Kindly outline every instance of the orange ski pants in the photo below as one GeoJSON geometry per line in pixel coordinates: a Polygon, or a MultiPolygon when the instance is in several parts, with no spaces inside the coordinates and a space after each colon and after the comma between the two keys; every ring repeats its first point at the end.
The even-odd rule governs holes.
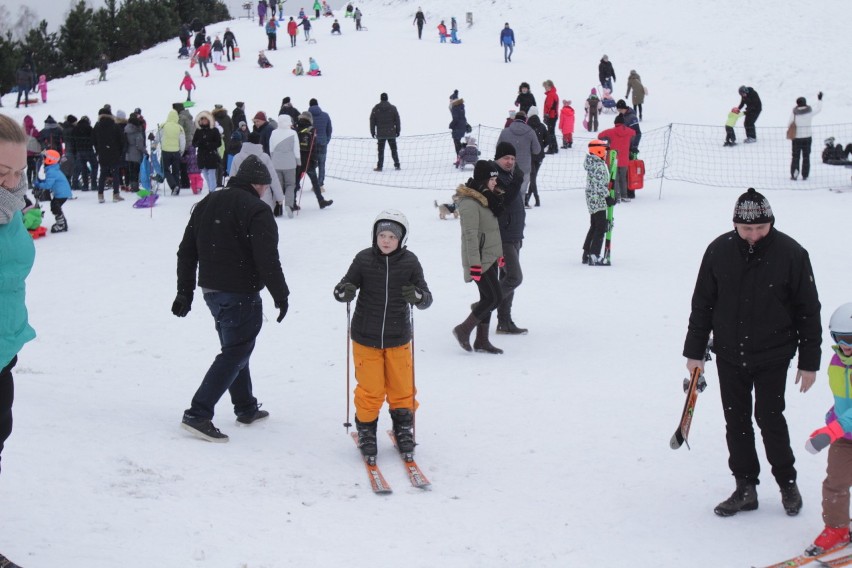
{"type": "Polygon", "coordinates": [[[357,385],[354,392],[354,399],[357,418],[362,422],[370,422],[377,419],[383,403],[387,399],[390,409],[405,408],[416,410],[415,392],[413,382],[413,372],[410,343],[397,347],[383,349],[368,347],[352,341],[357,385]]]}

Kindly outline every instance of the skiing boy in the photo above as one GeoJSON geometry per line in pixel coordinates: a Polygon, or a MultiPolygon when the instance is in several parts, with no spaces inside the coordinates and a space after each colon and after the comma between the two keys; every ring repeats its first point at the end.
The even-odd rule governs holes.
{"type": "Polygon", "coordinates": [[[834,396],[834,405],[825,416],[826,426],[812,432],[805,448],[813,455],[828,447],[828,459],[827,474],[823,484],[822,494],[824,529],[805,553],[814,556],[849,544],[850,502],[849,489],[852,484],[852,396],[848,387],[852,369],[852,302],[839,307],[832,316],[828,327],[835,345],[831,348],[835,351],[828,368],[829,385],[834,396]]]}
{"type": "Polygon", "coordinates": [[[46,150],[43,154],[43,163],[45,167],[45,180],[34,178],[34,188],[49,191],[52,195],[50,202],[50,209],[56,221],[51,227],[51,233],[67,232],[67,223],[61,206],[72,196],[72,191],[67,178],[60,168],[59,164],[61,157],[57,150],[46,150]]]}
{"type": "Polygon", "coordinates": [[[582,263],[591,266],[602,266],[601,249],[607,228],[607,220],[606,213],[607,207],[614,205],[616,201],[610,196],[608,187],[610,179],[609,168],[605,162],[608,149],[606,141],[596,139],[589,142],[588,153],[585,158],[584,167],[587,173],[587,180],[585,193],[587,206],[590,216],[590,226],[584,241],[582,263]]]}
{"type": "Polygon", "coordinates": [[[726,138],[723,147],[732,146],[736,144],[736,137],[734,128],[741,115],[739,107],[733,107],[729,113],[725,124],[726,138]]]}
{"type": "Polygon", "coordinates": [[[377,455],[377,423],[382,404],[387,400],[399,451],[404,454],[413,452],[415,446],[414,431],[414,415],[416,408],[411,346],[412,332],[409,304],[425,310],[432,304],[432,298],[417,256],[405,247],[410,227],[404,214],[396,210],[385,210],[377,216],[372,227],[372,245],[357,254],[343,279],[334,287],[334,297],[338,302],[348,303],[355,299],[356,291],[360,290],[351,324],[351,334],[357,385],[355,389],[356,424],[361,453],[369,460],[377,455]]]}

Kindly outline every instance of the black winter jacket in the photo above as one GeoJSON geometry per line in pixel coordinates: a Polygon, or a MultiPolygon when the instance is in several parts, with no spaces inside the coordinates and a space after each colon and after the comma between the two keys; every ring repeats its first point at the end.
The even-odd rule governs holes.
{"type": "Polygon", "coordinates": [[[412,284],[422,291],[423,298],[417,307],[424,310],[431,305],[433,298],[424,277],[422,268],[416,255],[404,248],[398,249],[389,255],[383,255],[375,245],[358,253],[338,287],[349,282],[360,289],[351,326],[351,336],[354,341],[365,346],[382,349],[403,346],[411,340],[411,328],[408,304],[402,295],[401,286],[412,284]]]}
{"type": "Polygon", "coordinates": [[[102,168],[112,167],[117,165],[124,161],[125,149],[125,145],[124,126],[116,123],[113,117],[109,115],[101,115],[92,130],[93,139],[99,163],[102,168]]]}
{"type": "Polygon", "coordinates": [[[245,293],[258,292],[266,286],[277,305],[289,296],[278,253],[278,228],[270,207],[263,202],[251,185],[234,175],[225,189],[208,194],[194,206],[177,253],[178,293],[186,295],[196,288],[196,268],[198,272],[198,285],[203,288],[226,292],[245,293]]]}
{"type": "Polygon", "coordinates": [[[370,131],[372,136],[378,139],[387,139],[396,138],[400,135],[401,127],[399,114],[396,107],[387,101],[382,101],[373,107],[370,117],[370,131]]]}
{"type": "Polygon", "coordinates": [[[197,148],[197,160],[199,168],[206,169],[215,169],[219,167],[221,161],[218,150],[222,142],[222,138],[218,128],[208,126],[206,127],[198,127],[193,136],[192,145],[197,148]]]}
{"type": "Polygon", "coordinates": [[[613,66],[611,62],[601,59],[599,65],[599,79],[602,85],[605,81],[605,80],[611,77],[614,82],[616,78],[613,66]]]}
{"type": "Polygon", "coordinates": [[[738,108],[741,110],[746,107],[745,114],[753,113],[754,114],[759,114],[762,110],[762,102],[757,92],[753,88],[748,88],[747,94],[741,96],[741,102],[738,108]]]}
{"type": "Polygon", "coordinates": [[[519,107],[519,110],[527,113],[532,106],[536,106],[536,101],[534,95],[529,91],[526,93],[519,92],[515,102],[515,106],[519,107]]]}
{"type": "Polygon", "coordinates": [[[524,236],[525,217],[526,213],[521,192],[524,180],[524,173],[516,164],[511,174],[498,167],[497,187],[504,192],[503,198],[504,208],[498,219],[502,242],[507,243],[522,241],[524,236]]]}
{"type": "Polygon", "coordinates": [[[821,334],[820,305],[808,252],[793,239],[773,227],[769,234],[752,247],[734,231],[721,235],[708,246],[702,261],[692,299],[692,308],[683,355],[691,359],[701,359],[711,331],[714,337],[714,351],[720,359],[740,367],[755,369],[791,360],[798,347],[799,353],[798,369],[813,371],[819,370],[821,334]]]}
{"type": "Polygon", "coordinates": [[[72,130],[72,134],[70,140],[66,140],[66,144],[70,145],[69,152],[75,154],[94,151],[93,134],[93,129],[88,119],[85,117],[79,120],[72,130]]]}

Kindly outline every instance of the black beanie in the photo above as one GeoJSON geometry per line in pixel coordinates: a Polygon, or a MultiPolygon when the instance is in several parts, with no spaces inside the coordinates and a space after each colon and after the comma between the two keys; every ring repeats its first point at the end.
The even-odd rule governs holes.
{"type": "Polygon", "coordinates": [[[499,142],[496,148],[494,160],[497,160],[507,155],[516,156],[516,149],[511,143],[507,142],[499,142]]]}
{"type": "Polygon", "coordinates": [[[269,185],[273,181],[268,169],[255,155],[248,155],[239,167],[236,177],[246,182],[254,184],[269,185]]]}
{"type": "Polygon", "coordinates": [[[183,110],[185,109],[183,103],[173,103],[172,108],[179,113],[183,110]]]}
{"type": "Polygon", "coordinates": [[[309,107],[316,106],[318,106],[318,102],[317,99],[313,98],[311,98],[309,102],[309,107]]]}
{"type": "Polygon", "coordinates": [[[733,223],[748,224],[753,224],[774,223],[774,216],[770,205],[767,199],[753,188],[749,188],[746,193],[744,193],[739,197],[735,206],[733,218],[733,223]]]}
{"type": "Polygon", "coordinates": [[[797,106],[798,106],[802,107],[807,106],[806,98],[804,97],[798,97],[796,101],[797,106]]]}
{"type": "Polygon", "coordinates": [[[619,99],[616,104],[616,108],[619,109],[627,109],[629,108],[625,101],[623,99],[619,99]]]}
{"type": "Polygon", "coordinates": [[[282,100],[282,106],[291,102],[291,98],[288,96],[289,97],[284,97],[282,100]]]}
{"type": "Polygon", "coordinates": [[[492,177],[497,177],[498,173],[496,166],[493,162],[486,160],[478,160],[475,165],[473,175],[473,180],[476,182],[487,182],[492,177]]]}
{"type": "Polygon", "coordinates": [[[387,93],[381,93],[380,98],[381,101],[386,101],[388,100],[388,96],[387,93]]]}

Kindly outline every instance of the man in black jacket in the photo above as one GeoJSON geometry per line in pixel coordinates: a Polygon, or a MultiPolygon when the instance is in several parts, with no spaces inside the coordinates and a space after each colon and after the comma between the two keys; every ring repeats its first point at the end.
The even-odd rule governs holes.
{"type": "Polygon", "coordinates": [[[253,394],[249,362],[263,318],[260,290],[267,286],[280,313],[276,321],[281,322],[287,313],[289,292],[278,256],[278,229],[271,210],[261,199],[271,183],[271,177],[265,165],[254,156],[247,156],[224,190],[210,193],[194,207],[177,254],[178,291],[171,312],[178,317],[185,317],[190,310],[196,283],[196,268],[198,273],[198,284],[204,293],[204,298],[214,318],[222,349],[210,367],[192,400],[191,407],[183,413],[182,427],[194,435],[211,442],[228,442],[228,436],[220,432],[212,423],[215,405],[225,392],[229,390],[238,422],[247,425],[269,416],[268,411],[262,410],[253,394]]]}
{"type": "Polygon", "coordinates": [[[701,264],[692,300],[692,309],[683,352],[690,372],[697,367],[703,369],[703,354],[712,331],[725,419],[730,468],[736,480],[736,491],[714,509],[718,516],[727,516],[758,508],[756,487],[760,470],[752,422],[752,389],[754,393],[754,415],[761,432],[772,473],[780,487],[783,505],[788,515],[797,515],[803,503],[796,484],[796,473],[787,424],[784,417],[786,377],[790,362],[798,349],[799,355],[796,382],[803,393],[813,385],[820,362],[821,340],[820,304],[808,252],[793,239],[775,229],[772,209],[764,196],[751,188],[737,200],[733,219],[735,230],[721,235],[708,246],[701,264]]]}
{"type": "Polygon", "coordinates": [[[389,145],[395,169],[400,170],[400,163],[397,151],[396,138],[400,135],[401,127],[399,114],[396,107],[388,102],[388,96],[385,92],[380,94],[380,102],[372,110],[370,117],[370,128],[371,136],[377,139],[378,145],[378,157],[377,166],[374,171],[380,172],[383,168],[385,143],[389,145]]]}
{"type": "Polygon", "coordinates": [[[746,107],[744,125],[746,136],[745,143],[752,143],[756,142],[756,132],[755,123],[762,110],[762,103],[758,94],[753,88],[745,86],[741,86],[738,91],[741,97],[741,102],[738,107],[741,110],[746,107]]]}

